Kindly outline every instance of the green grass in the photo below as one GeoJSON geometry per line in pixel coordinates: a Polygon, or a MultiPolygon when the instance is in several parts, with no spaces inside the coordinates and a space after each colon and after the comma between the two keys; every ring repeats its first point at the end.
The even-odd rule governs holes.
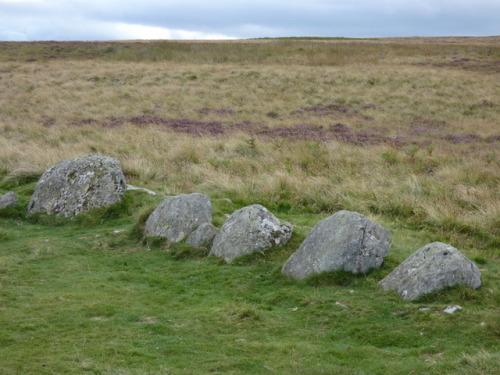
{"type": "MultiPolygon", "coordinates": [[[[180,243],[170,249],[152,246],[133,235],[134,226],[139,227],[149,209],[162,199],[139,192],[128,192],[123,203],[109,208],[96,210],[71,219],[24,215],[24,208],[0,211],[0,365],[3,374],[250,374],[334,374],[468,373],[494,374],[499,346],[498,293],[499,270],[495,260],[482,264],[484,286],[476,292],[460,288],[438,293],[417,302],[404,302],[395,293],[379,290],[377,282],[422,243],[432,240],[430,233],[398,229],[397,222],[385,222],[393,230],[394,246],[382,268],[364,277],[335,272],[319,275],[299,283],[281,276],[280,267],[319,218],[312,215],[281,213],[280,217],[299,226],[293,239],[287,246],[240,259],[229,265],[215,258],[201,256],[180,243]],[[464,309],[452,315],[440,313],[448,304],[458,304],[464,309]],[[429,307],[432,311],[419,311],[419,307],[429,307]]],[[[213,199],[215,221],[222,221],[223,214],[238,207],[223,200],[213,199]]],[[[25,185],[19,185],[16,190],[26,203],[25,185]]]]}

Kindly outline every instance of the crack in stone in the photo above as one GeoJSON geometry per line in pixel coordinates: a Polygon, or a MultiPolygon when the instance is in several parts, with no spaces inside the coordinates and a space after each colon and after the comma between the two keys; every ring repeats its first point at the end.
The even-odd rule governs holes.
{"type": "Polygon", "coordinates": [[[365,244],[366,232],[366,227],[359,228],[361,229],[362,234],[360,242],[360,248],[356,262],[356,271],[358,272],[362,272],[362,259],[364,255],[366,248],[365,244]]]}

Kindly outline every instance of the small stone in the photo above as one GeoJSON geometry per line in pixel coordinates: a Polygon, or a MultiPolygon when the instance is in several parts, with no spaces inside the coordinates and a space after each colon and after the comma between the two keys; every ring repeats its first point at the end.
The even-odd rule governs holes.
{"type": "Polygon", "coordinates": [[[448,314],[452,314],[456,312],[457,311],[462,309],[462,307],[457,305],[453,305],[455,306],[449,306],[444,309],[443,312],[448,314]]]}
{"type": "Polygon", "coordinates": [[[18,202],[18,198],[16,194],[12,192],[9,192],[4,195],[0,196],[0,209],[17,206],[18,202]]]}
{"type": "Polygon", "coordinates": [[[186,243],[196,249],[201,250],[207,250],[211,248],[214,239],[218,231],[218,229],[213,224],[209,223],[203,223],[194,231],[190,234],[186,241],[186,243]]]}
{"type": "Polygon", "coordinates": [[[129,190],[131,191],[135,190],[138,191],[142,191],[150,195],[155,196],[157,195],[157,193],[148,189],[144,188],[137,187],[129,184],[126,185],[126,190],[129,191],[129,190]]]}
{"type": "Polygon", "coordinates": [[[200,193],[193,193],[176,196],[167,196],[164,200],[153,212],[146,221],[144,231],[145,237],[156,236],[163,237],[174,243],[178,242],[190,234],[203,223],[212,223],[211,204],[208,196],[200,193]]]}

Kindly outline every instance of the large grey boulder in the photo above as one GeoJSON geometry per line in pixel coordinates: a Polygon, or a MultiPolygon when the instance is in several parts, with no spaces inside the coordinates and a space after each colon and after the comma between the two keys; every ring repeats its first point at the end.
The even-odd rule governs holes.
{"type": "Polygon", "coordinates": [[[235,258],[255,252],[261,252],[266,250],[273,246],[286,244],[290,239],[292,234],[292,225],[277,218],[262,205],[255,204],[255,205],[248,206],[234,212],[223,225],[215,237],[210,254],[224,259],[229,263],[235,258]]]}
{"type": "Polygon", "coordinates": [[[207,250],[211,248],[214,239],[218,231],[217,227],[210,223],[205,223],[200,226],[187,237],[186,243],[198,250],[207,250]]]}
{"type": "Polygon", "coordinates": [[[116,159],[110,157],[97,155],[90,155],[79,158],[63,161],[45,171],[37,184],[28,206],[28,213],[43,212],[68,217],[76,215],[94,208],[108,206],[120,202],[123,198],[126,187],[125,178],[123,174],[120,162],[116,159]]]}
{"type": "Polygon", "coordinates": [[[0,209],[4,208],[13,207],[17,206],[18,202],[18,198],[16,194],[12,192],[9,192],[4,195],[0,196],[0,209]]]}
{"type": "Polygon", "coordinates": [[[203,223],[212,223],[211,204],[208,196],[200,193],[193,193],[176,196],[167,196],[164,200],[153,212],[146,221],[144,231],[145,236],[158,236],[163,237],[174,243],[181,241],[203,223]]]}
{"type": "Polygon", "coordinates": [[[455,248],[449,245],[439,242],[434,242],[423,247],[418,250],[390,273],[390,274],[378,283],[384,290],[396,290],[401,297],[406,300],[414,300],[423,295],[437,291],[449,287],[460,285],[467,286],[475,289],[481,286],[481,276],[480,271],[476,265],[455,248]]]}
{"type": "Polygon", "coordinates": [[[336,270],[345,270],[356,274],[361,273],[366,273],[372,269],[380,267],[390,248],[391,238],[389,231],[380,225],[369,220],[361,214],[344,210],[338,212],[331,216],[322,220],[316,224],[298,249],[287,261],[282,268],[282,273],[296,279],[303,279],[313,274],[336,270]]]}

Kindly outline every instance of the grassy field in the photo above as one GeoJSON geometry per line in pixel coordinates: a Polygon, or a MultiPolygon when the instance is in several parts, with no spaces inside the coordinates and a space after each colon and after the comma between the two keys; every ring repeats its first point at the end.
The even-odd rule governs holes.
{"type": "Polygon", "coordinates": [[[269,39],[220,42],[0,42],[0,195],[13,190],[21,198],[18,208],[0,210],[0,374],[100,374],[105,375],[190,374],[493,374],[498,372],[500,324],[500,167],[500,37],[483,38],[327,39],[269,39]],[[202,191],[212,198],[215,225],[220,226],[230,212],[258,202],[295,226],[292,241],[284,247],[226,264],[180,244],[168,249],[156,240],[140,238],[140,229],[145,217],[163,198],[136,191],[127,192],[124,203],[69,219],[24,214],[38,177],[56,162],[91,153],[110,155],[121,160],[128,183],[169,195],[202,191]],[[298,283],[281,276],[280,267],[300,244],[314,224],[342,208],[359,212],[392,230],[393,246],[381,270],[359,277],[330,272],[298,283]],[[382,292],[376,283],[414,251],[433,240],[452,244],[480,266],[484,285],[477,291],[459,288],[427,296],[416,302],[404,302],[394,292],[382,292]],[[445,306],[458,304],[464,309],[452,315],[441,313],[445,306]]]}

